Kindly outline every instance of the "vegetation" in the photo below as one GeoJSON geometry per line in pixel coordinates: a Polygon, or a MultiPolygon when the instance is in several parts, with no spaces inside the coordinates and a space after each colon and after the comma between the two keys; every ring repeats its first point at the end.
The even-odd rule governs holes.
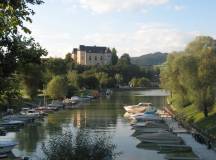
{"type": "Polygon", "coordinates": [[[54,99],[64,99],[62,98],[66,97],[67,93],[67,88],[68,90],[67,83],[67,82],[63,76],[63,78],[59,76],[56,76],[48,83],[47,88],[47,95],[54,99]]]}
{"type": "Polygon", "coordinates": [[[164,88],[171,91],[171,102],[176,106],[184,109],[181,110],[187,110],[193,108],[191,111],[193,116],[188,116],[191,118],[187,118],[190,122],[194,122],[198,124],[201,121],[205,120],[206,117],[215,113],[214,110],[215,103],[216,83],[215,79],[216,71],[216,41],[210,37],[206,37],[202,36],[197,38],[187,46],[185,50],[177,54],[173,54],[169,55],[166,63],[163,67],[161,74],[161,83],[164,88]],[[200,112],[202,112],[204,116],[200,116],[200,112]]]}
{"type": "Polygon", "coordinates": [[[163,64],[166,60],[168,55],[167,53],[155,52],[157,53],[147,54],[137,57],[132,57],[131,59],[131,63],[134,64],[138,65],[139,66],[146,66],[159,65],[163,64]]]}
{"type": "Polygon", "coordinates": [[[43,144],[42,146],[42,150],[45,156],[44,160],[104,160],[106,159],[113,160],[117,158],[119,154],[115,152],[116,146],[112,144],[109,138],[105,136],[100,137],[96,136],[91,136],[87,133],[83,131],[78,131],[77,135],[75,136],[71,132],[67,132],[56,136],[51,138],[48,142],[47,144],[43,144]]]}
{"type": "MultiPolygon", "coordinates": [[[[2,106],[13,105],[13,103],[17,103],[19,101],[20,93],[20,81],[17,75],[25,73],[23,67],[31,64],[40,65],[40,57],[47,54],[46,50],[42,48],[39,44],[35,42],[33,38],[25,38],[24,34],[28,34],[31,32],[24,24],[27,22],[32,22],[30,16],[34,14],[34,11],[28,5],[39,5],[43,3],[41,0],[21,0],[19,1],[1,1],[0,4],[0,83],[0,105],[2,106]],[[20,31],[25,32],[22,35],[20,31]]],[[[24,88],[26,92],[30,94],[30,98],[34,95],[34,89],[29,90],[29,79],[25,76],[21,76],[21,80],[25,86],[24,88]]]]}

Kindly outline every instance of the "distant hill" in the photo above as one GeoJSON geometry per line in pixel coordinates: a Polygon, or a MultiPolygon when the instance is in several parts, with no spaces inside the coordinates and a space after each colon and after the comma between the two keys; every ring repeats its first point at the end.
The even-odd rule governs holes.
{"type": "Polygon", "coordinates": [[[131,63],[134,64],[141,66],[146,66],[159,65],[165,62],[168,54],[166,53],[157,52],[155,53],[154,53],[143,55],[139,57],[131,57],[131,63]]]}

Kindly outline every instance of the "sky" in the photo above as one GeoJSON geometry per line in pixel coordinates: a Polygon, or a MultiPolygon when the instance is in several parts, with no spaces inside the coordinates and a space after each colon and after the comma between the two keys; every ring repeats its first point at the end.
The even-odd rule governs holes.
{"type": "Polygon", "coordinates": [[[49,52],[48,56],[57,57],[64,57],[66,53],[71,52],[80,45],[106,46],[111,48],[116,47],[119,57],[124,53],[128,53],[133,57],[155,52],[170,52],[183,50],[185,46],[197,36],[202,35],[212,36],[212,37],[216,38],[215,28],[216,24],[215,18],[216,16],[216,0],[44,0],[45,4],[38,6],[33,6],[33,8],[36,13],[32,18],[34,23],[28,25],[32,32],[32,35],[36,41],[40,43],[42,47],[46,48],[49,52]]]}

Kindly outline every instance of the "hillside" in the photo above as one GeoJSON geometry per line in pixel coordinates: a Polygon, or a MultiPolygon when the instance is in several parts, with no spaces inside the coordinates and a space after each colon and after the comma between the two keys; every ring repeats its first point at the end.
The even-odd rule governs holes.
{"type": "Polygon", "coordinates": [[[139,57],[131,57],[131,63],[134,64],[141,66],[157,65],[159,65],[165,62],[168,54],[166,53],[157,52],[155,53],[154,53],[143,55],[139,57]]]}

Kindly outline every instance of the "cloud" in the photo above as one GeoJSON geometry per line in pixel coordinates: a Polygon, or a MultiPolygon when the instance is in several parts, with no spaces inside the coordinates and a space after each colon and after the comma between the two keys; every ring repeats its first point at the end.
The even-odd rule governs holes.
{"type": "Polygon", "coordinates": [[[99,13],[104,13],[114,11],[132,10],[138,9],[142,9],[149,6],[154,6],[161,5],[165,4],[169,2],[169,0],[79,0],[82,7],[86,9],[88,9],[94,12],[99,13]]]}
{"type": "Polygon", "coordinates": [[[127,53],[128,53],[132,56],[138,56],[142,54],[145,54],[159,51],[164,52],[169,52],[183,50],[186,45],[189,42],[197,35],[197,32],[183,32],[176,29],[170,26],[164,25],[154,24],[150,24],[148,25],[143,25],[133,32],[127,33],[98,33],[90,35],[84,37],[81,41],[83,44],[94,45],[100,45],[112,47],[116,47],[120,54],[127,53]]]}
{"type": "Polygon", "coordinates": [[[175,11],[181,11],[185,9],[185,6],[180,5],[176,5],[173,7],[175,11]]]}

